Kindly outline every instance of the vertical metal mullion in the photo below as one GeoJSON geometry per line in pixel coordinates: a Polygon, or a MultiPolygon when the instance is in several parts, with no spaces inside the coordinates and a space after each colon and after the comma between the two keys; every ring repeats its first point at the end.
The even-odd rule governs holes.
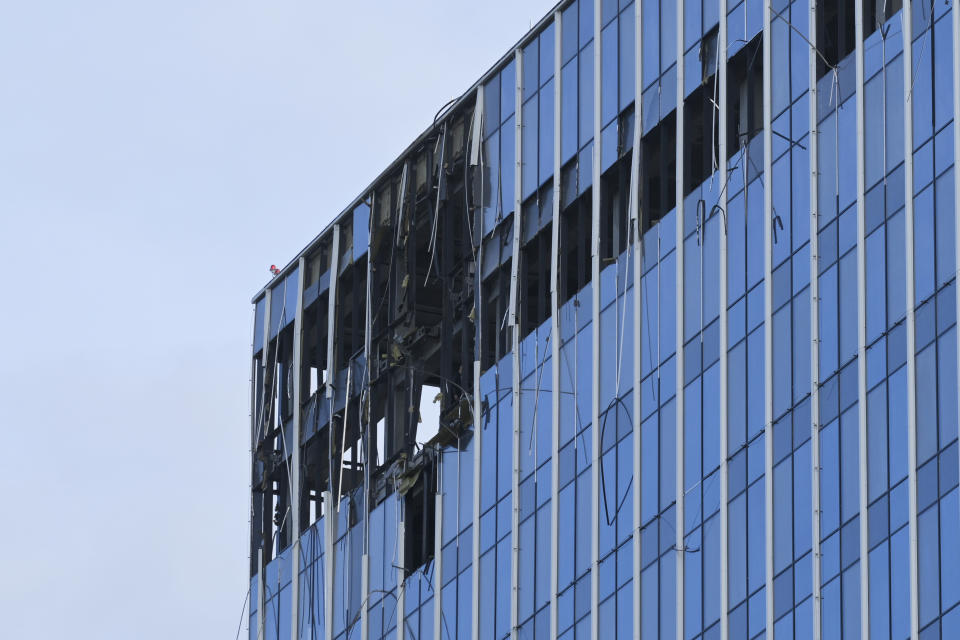
{"type": "Polygon", "coordinates": [[[641,547],[641,488],[642,438],[641,428],[642,412],[641,397],[642,375],[642,328],[643,229],[640,201],[640,164],[643,115],[642,108],[642,69],[643,59],[641,2],[634,2],[635,22],[635,77],[633,154],[631,164],[631,226],[634,231],[632,251],[634,256],[633,293],[634,331],[633,358],[633,466],[632,470],[633,486],[633,613],[633,640],[640,640],[641,618],[641,570],[642,566],[641,547]]]}
{"type": "Polygon", "coordinates": [[[264,581],[264,571],[265,565],[263,555],[263,549],[262,547],[257,550],[258,560],[258,578],[257,613],[257,640],[265,640],[265,618],[264,614],[265,606],[264,581]]]}
{"type": "Polygon", "coordinates": [[[520,503],[519,499],[520,465],[520,404],[521,400],[520,387],[520,325],[518,321],[519,290],[520,246],[522,227],[521,213],[522,185],[522,96],[523,62],[522,49],[517,48],[514,55],[515,61],[515,152],[513,248],[511,262],[511,276],[510,323],[512,362],[512,398],[513,439],[512,502],[511,533],[512,538],[510,636],[515,640],[517,636],[519,604],[519,525],[520,503]]]}
{"type": "Polygon", "coordinates": [[[552,384],[551,405],[552,411],[551,438],[551,461],[550,570],[550,637],[558,638],[558,578],[559,528],[558,507],[559,483],[560,360],[559,285],[559,248],[561,193],[560,175],[561,171],[561,74],[562,52],[562,11],[554,11],[554,108],[553,204],[551,236],[551,279],[550,283],[551,305],[551,330],[552,384]]]}
{"type": "Polygon", "coordinates": [[[773,637],[774,614],[773,507],[773,410],[772,397],[773,393],[772,320],[772,153],[772,70],[771,40],[772,0],[764,0],[763,9],[763,150],[763,189],[764,295],[764,431],[765,465],[764,483],[765,487],[765,571],[766,631],[768,639],[773,637]]]}
{"type": "MultiPolygon", "coordinates": [[[[369,586],[369,557],[367,553],[363,553],[361,557],[361,589],[360,634],[361,640],[366,640],[369,635],[369,618],[368,614],[369,586]]],[[[297,638],[292,639],[297,640],[297,638]]]]}
{"type": "MultiPolygon", "coordinates": [[[[433,615],[433,638],[440,640],[442,636],[442,599],[443,571],[442,546],[443,542],[442,533],[443,513],[444,509],[443,496],[447,488],[442,486],[442,490],[437,492],[435,499],[435,524],[434,575],[433,596],[434,600],[433,615]]],[[[458,487],[454,486],[454,490],[459,497],[458,487]]],[[[456,454],[459,456],[459,449],[456,454]]],[[[443,463],[441,459],[441,469],[443,463]]]]}
{"type": "Polygon", "coordinates": [[[397,499],[397,508],[400,513],[397,535],[397,573],[396,636],[397,640],[405,640],[406,635],[405,606],[406,601],[405,562],[406,514],[403,500],[397,499]]]}
{"type": "MultiPolygon", "coordinates": [[[[340,227],[338,222],[334,225],[332,243],[332,251],[330,261],[330,281],[328,295],[328,312],[327,351],[327,381],[325,389],[325,394],[328,400],[332,400],[334,393],[333,383],[335,378],[334,368],[336,313],[337,286],[339,277],[340,227]]],[[[333,417],[331,410],[329,420],[328,429],[332,434],[333,417]]],[[[333,405],[331,401],[331,409],[333,405]]]]}
{"type": "Polygon", "coordinates": [[[676,448],[675,452],[676,512],[676,628],[677,640],[685,640],[684,626],[685,618],[685,478],[685,434],[684,430],[685,414],[684,318],[685,308],[684,263],[685,259],[684,234],[684,130],[685,124],[684,101],[685,94],[684,43],[684,2],[679,0],[676,4],[677,74],[675,153],[675,175],[676,293],[675,301],[676,325],[676,364],[675,368],[676,382],[676,448]]]}
{"type": "MultiPolygon", "coordinates": [[[[260,392],[262,396],[260,401],[261,405],[260,417],[254,412],[253,447],[254,454],[259,445],[260,434],[264,423],[268,418],[265,413],[267,369],[269,362],[269,345],[271,321],[272,289],[268,288],[264,298],[265,309],[264,314],[263,341],[262,351],[263,383],[260,392]]],[[[260,547],[258,551],[258,572],[257,576],[258,592],[258,605],[257,636],[258,640],[264,640],[265,636],[264,609],[264,592],[265,588],[264,569],[265,565],[263,555],[263,505],[261,505],[260,547]]]]}
{"type": "Polygon", "coordinates": [[[593,457],[591,468],[591,615],[590,626],[592,638],[598,639],[599,633],[598,615],[599,603],[599,470],[601,451],[601,444],[599,436],[599,391],[600,335],[599,331],[600,281],[601,151],[601,135],[602,117],[601,106],[602,60],[601,32],[602,18],[602,3],[598,1],[594,3],[593,64],[593,122],[591,239],[592,349],[591,420],[591,442],[593,457]]]}
{"type": "MultiPolygon", "coordinates": [[[[250,422],[251,426],[250,435],[250,479],[249,487],[250,495],[248,527],[249,538],[248,547],[248,568],[252,571],[254,567],[253,552],[253,533],[254,519],[253,515],[255,508],[253,484],[253,465],[255,446],[256,423],[258,414],[256,410],[257,396],[257,387],[256,382],[259,365],[252,356],[256,333],[255,321],[252,333],[251,348],[250,406],[250,422]]],[[[247,619],[248,636],[250,631],[250,617],[254,605],[252,600],[250,604],[251,609],[247,619]]],[[[253,581],[255,575],[249,575],[248,584],[253,581]]],[[[260,575],[259,566],[257,563],[256,577],[260,575]]]]}
{"type": "MultiPolygon", "coordinates": [[[[953,27],[953,81],[954,94],[953,98],[954,164],[954,182],[955,192],[954,197],[955,209],[955,268],[960,275],[960,216],[956,212],[960,205],[960,81],[955,80],[960,73],[960,6],[955,2],[952,7],[953,27]]],[[[960,296],[956,296],[956,317],[960,328],[960,296]]],[[[960,368],[960,340],[957,340],[957,363],[960,368]]],[[[955,290],[960,283],[960,277],[956,277],[954,286],[955,290]]],[[[960,394],[958,394],[958,405],[960,405],[960,394]]],[[[960,416],[960,406],[958,406],[958,416],[960,416]]]]}
{"type": "Polygon", "coordinates": [[[302,378],[301,374],[304,294],[304,278],[306,267],[306,259],[302,255],[298,261],[298,276],[296,306],[294,323],[293,364],[294,371],[292,443],[286,443],[292,450],[290,489],[290,503],[292,522],[292,530],[291,535],[293,539],[291,565],[292,569],[291,600],[292,604],[291,633],[291,640],[298,640],[299,632],[299,581],[301,520],[300,513],[301,491],[300,486],[301,468],[300,451],[301,429],[301,396],[302,378]]]}
{"type": "Polygon", "coordinates": [[[866,364],[866,273],[865,250],[865,133],[863,11],[863,0],[855,0],[855,55],[856,89],[855,105],[856,113],[856,151],[857,279],[857,295],[858,423],[859,522],[860,583],[860,614],[861,638],[869,639],[869,560],[867,447],[866,364]]]}
{"type": "MultiPolygon", "coordinates": [[[[919,635],[918,554],[917,469],[916,396],[915,320],[914,307],[915,302],[914,261],[914,175],[913,156],[912,91],[905,91],[904,123],[905,177],[906,309],[907,361],[908,451],[909,535],[910,557],[910,587],[911,639],[916,640],[919,635]]],[[[904,0],[902,14],[903,23],[905,87],[912,87],[912,0],[904,0]]]]}
{"type": "Polygon", "coordinates": [[[323,494],[322,499],[324,510],[324,526],[325,530],[324,551],[326,569],[323,573],[324,577],[324,614],[325,636],[328,640],[333,638],[334,608],[333,609],[334,599],[333,593],[334,587],[334,574],[336,565],[335,546],[338,526],[336,515],[332,508],[333,502],[333,494],[329,487],[323,494]]]}
{"type": "MultiPolygon", "coordinates": [[[[367,218],[367,250],[365,288],[364,333],[364,373],[360,398],[360,416],[366,415],[366,424],[361,426],[365,431],[363,459],[364,487],[364,506],[363,543],[361,563],[361,640],[369,640],[369,587],[370,511],[371,438],[374,432],[371,428],[370,393],[370,378],[372,354],[372,278],[373,274],[372,255],[369,239],[373,237],[373,226],[374,208],[376,204],[376,191],[371,191],[369,212],[367,218]]],[[[435,603],[440,603],[439,588],[436,592],[435,603]]],[[[439,545],[435,556],[439,558],[439,545]]]]}
{"type": "Polygon", "coordinates": [[[812,524],[812,581],[813,639],[819,640],[822,634],[821,621],[821,602],[820,496],[819,353],[820,349],[819,330],[819,203],[819,163],[818,158],[819,138],[817,108],[817,76],[818,52],[816,48],[817,38],[817,0],[809,0],[809,13],[810,47],[808,53],[808,67],[810,87],[809,108],[809,119],[810,207],[810,320],[811,342],[811,452],[812,472],[811,476],[812,524]]]}
{"type": "Polygon", "coordinates": [[[720,581],[720,638],[725,640],[729,639],[729,584],[728,580],[729,566],[728,550],[729,540],[729,469],[728,464],[729,450],[728,395],[729,380],[728,369],[728,285],[727,256],[728,244],[726,222],[728,204],[727,191],[728,172],[727,149],[728,124],[727,101],[727,46],[728,31],[727,0],[719,0],[718,69],[716,81],[718,85],[719,133],[718,137],[719,173],[720,194],[718,203],[724,217],[723,233],[719,236],[719,265],[720,334],[719,339],[720,394],[721,488],[720,521],[720,581]]]}
{"type": "MultiPolygon", "coordinates": [[[[472,596],[471,617],[471,640],[477,640],[479,636],[479,573],[480,541],[480,497],[482,434],[481,423],[480,379],[481,367],[483,310],[484,305],[482,284],[483,244],[481,230],[483,224],[477,224],[478,243],[477,256],[475,267],[476,275],[474,306],[476,317],[475,359],[473,363],[473,409],[472,413],[474,438],[473,493],[473,520],[471,529],[472,551],[471,592],[472,596]]],[[[478,141],[475,159],[481,168],[483,128],[484,87],[481,83],[476,91],[474,135],[478,141]]],[[[483,210],[478,207],[477,216],[478,223],[482,222],[483,210]]],[[[460,534],[458,524],[457,539],[458,551],[460,534]]]]}
{"type": "MultiPolygon", "coordinates": [[[[473,569],[471,573],[472,590],[471,623],[471,631],[473,640],[477,640],[479,636],[479,609],[480,597],[479,593],[480,517],[481,448],[482,441],[480,387],[480,380],[481,366],[478,349],[473,365],[474,376],[473,393],[474,450],[473,498],[472,549],[472,561],[473,569]]],[[[482,93],[477,99],[482,101],[482,93]]],[[[480,294],[478,289],[478,301],[480,294]]],[[[476,307],[482,306],[478,303],[476,307]]],[[[478,274],[480,268],[478,264],[478,274]]],[[[459,538],[459,530],[457,536],[459,538]]]]}

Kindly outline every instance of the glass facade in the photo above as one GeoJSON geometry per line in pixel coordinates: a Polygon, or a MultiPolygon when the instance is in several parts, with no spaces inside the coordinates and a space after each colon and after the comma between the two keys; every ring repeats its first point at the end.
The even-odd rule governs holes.
{"type": "Polygon", "coordinates": [[[957,298],[960,19],[955,1],[578,0],[559,4],[254,299],[250,639],[649,638],[680,640],[735,638],[960,638],[960,527],[957,298]]]}

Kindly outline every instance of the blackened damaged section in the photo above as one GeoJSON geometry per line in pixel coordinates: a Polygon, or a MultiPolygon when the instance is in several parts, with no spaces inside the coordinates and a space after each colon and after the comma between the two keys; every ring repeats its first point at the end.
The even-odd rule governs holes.
{"type": "Polygon", "coordinates": [[[433,132],[407,154],[398,170],[384,178],[304,255],[303,317],[294,319],[297,298],[275,281],[268,293],[272,303],[258,302],[259,315],[274,314],[264,338],[255,340],[254,366],[251,573],[256,573],[259,549],[267,563],[292,544],[297,535],[347,497],[352,520],[361,517],[395,491],[402,498],[409,535],[405,543],[404,568],[410,574],[432,559],[439,448],[467,444],[472,426],[471,395],[478,334],[474,301],[478,270],[479,237],[474,228],[479,209],[474,204],[480,168],[469,163],[472,104],[444,116],[433,132]],[[293,524],[290,507],[292,450],[300,446],[300,521],[293,524]],[[294,369],[294,340],[301,340],[300,371],[294,369]],[[294,415],[299,416],[300,442],[294,442],[294,415]],[[297,383],[302,405],[294,407],[297,383]],[[437,411],[421,405],[421,397],[437,411]]]}

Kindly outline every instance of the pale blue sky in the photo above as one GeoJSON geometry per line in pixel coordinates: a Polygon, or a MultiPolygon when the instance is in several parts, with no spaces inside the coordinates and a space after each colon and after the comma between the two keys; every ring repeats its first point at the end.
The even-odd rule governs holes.
{"type": "Polygon", "coordinates": [[[317,0],[0,0],[0,276],[2,283],[0,369],[0,637],[15,639],[234,638],[247,586],[250,297],[267,281],[270,263],[284,264],[421,132],[446,101],[462,93],[553,5],[553,0],[458,2],[429,1],[324,3],[317,0]]]}

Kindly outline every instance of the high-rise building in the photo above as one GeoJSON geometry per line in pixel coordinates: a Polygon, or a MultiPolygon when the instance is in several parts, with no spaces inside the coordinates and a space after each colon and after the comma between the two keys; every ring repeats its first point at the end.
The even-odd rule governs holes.
{"type": "Polygon", "coordinates": [[[743,638],[960,638],[960,499],[958,495],[958,185],[954,162],[960,152],[960,13],[955,0],[643,0],[562,1],[376,179],[254,299],[250,639],[654,638],[676,640],[743,638]]]}

